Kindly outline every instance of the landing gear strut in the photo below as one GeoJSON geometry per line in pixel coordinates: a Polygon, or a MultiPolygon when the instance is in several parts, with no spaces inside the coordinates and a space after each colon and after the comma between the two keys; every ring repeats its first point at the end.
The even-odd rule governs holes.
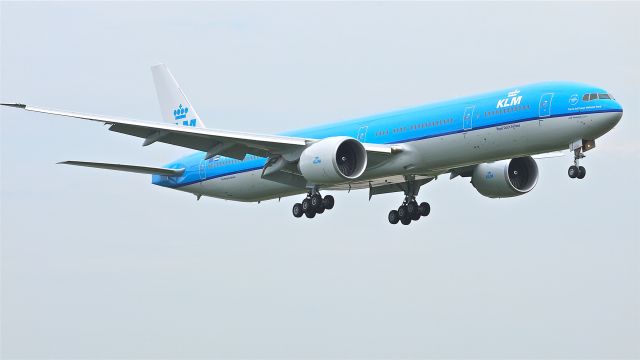
{"type": "Polygon", "coordinates": [[[333,196],[329,195],[322,197],[316,188],[310,190],[306,198],[300,203],[294,204],[292,211],[294,217],[298,218],[304,215],[308,218],[314,218],[318,214],[322,214],[326,210],[331,210],[334,206],[334,200],[333,196]]]}
{"type": "Polygon", "coordinates": [[[579,160],[585,157],[581,147],[574,150],[574,165],[570,166],[568,170],[568,177],[573,178],[583,179],[586,175],[586,169],[582,166],[579,165],[579,160]]]}

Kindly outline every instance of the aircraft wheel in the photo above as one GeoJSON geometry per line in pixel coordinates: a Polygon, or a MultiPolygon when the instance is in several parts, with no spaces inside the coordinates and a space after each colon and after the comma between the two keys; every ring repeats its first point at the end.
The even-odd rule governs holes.
{"type": "Polygon", "coordinates": [[[322,203],[322,197],[318,194],[314,194],[316,195],[311,196],[310,200],[311,204],[311,206],[315,209],[319,207],[322,203]]]}
{"type": "Polygon", "coordinates": [[[325,211],[325,207],[321,204],[315,209],[315,211],[317,214],[321,214],[325,211]]]}
{"type": "Polygon", "coordinates": [[[421,216],[428,216],[430,212],[430,205],[426,202],[422,202],[419,206],[419,212],[421,216]]]}
{"type": "Polygon", "coordinates": [[[406,204],[399,207],[397,211],[400,219],[402,220],[409,219],[409,215],[406,204]]]}
{"type": "Polygon", "coordinates": [[[297,203],[295,204],[294,205],[292,211],[294,217],[299,218],[302,216],[303,216],[304,212],[302,208],[302,204],[298,203],[297,203]]]}
{"type": "Polygon", "coordinates": [[[409,225],[411,223],[411,219],[407,218],[403,219],[401,219],[401,223],[404,225],[409,225]]]}
{"type": "Polygon", "coordinates": [[[396,224],[399,222],[400,218],[397,210],[391,210],[388,215],[388,219],[391,224],[396,224]]]}
{"type": "Polygon", "coordinates": [[[583,179],[586,175],[586,170],[583,166],[579,166],[577,176],[578,179],[583,179]]]}
{"type": "Polygon", "coordinates": [[[577,166],[573,165],[569,167],[568,172],[568,176],[571,178],[575,178],[577,177],[579,172],[579,168],[577,166]]]}
{"type": "Polygon", "coordinates": [[[330,210],[334,207],[334,197],[330,195],[326,195],[323,199],[323,205],[325,209],[330,210]]]}
{"type": "Polygon", "coordinates": [[[411,220],[416,221],[420,219],[421,218],[421,214],[420,214],[419,210],[415,210],[417,211],[412,215],[411,220]]]}
{"type": "Polygon", "coordinates": [[[414,201],[410,201],[406,205],[409,216],[413,218],[415,215],[416,214],[419,212],[417,203],[414,201]]]}
{"type": "Polygon", "coordinates": [[[301,204],[302,208],[305,213],[309,211],[312,207],[311,205],[311,201],[309,198],[305,198],[302,202],[301,204]]]}
{"type": "Polygon", "coordinates": [[[307,218],[314,218],[316,214],[316,211],[313,209],[309,209],[305,214],[307,218]]]}

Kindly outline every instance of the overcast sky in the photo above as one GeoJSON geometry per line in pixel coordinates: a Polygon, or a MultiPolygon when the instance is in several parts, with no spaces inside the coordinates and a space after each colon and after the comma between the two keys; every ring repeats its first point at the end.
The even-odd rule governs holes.
{"type": "Polygon", "coordinates": [[[582,162],[589,172],[582,182],[567,178],[570,156],[539,161],[541,179],[532,193],[513,199],[493,200],[480,196],[466,179],[442,177],[422,189],[418,200],[431,202],[431,216],[407,227],[388,225],[387,212],[401,203],[402,194],[377,195],[369,202],[367,192],[335,193],[336,208],[312,220],[292,218],[291,207],[300,197],[253,204],[227,202],[151,186],[148,176],[55,165],[64,160],[104,161],[160,166],[190,151],[158,143],[142,149],[140,139],[110,132],[99,124],[1,108],[1,357],[8,358],[173,358],[486,357],[640,357],[640,197],[638,189],[640,98],[640,3],[402,3],[235,3],[0,3],[0,100],[161,121],[149,66],[166,62],[208,127],[270,133],[545,80],[570,80],[595,84],[609,90],[624,107],[623,119],[582,162]]]}

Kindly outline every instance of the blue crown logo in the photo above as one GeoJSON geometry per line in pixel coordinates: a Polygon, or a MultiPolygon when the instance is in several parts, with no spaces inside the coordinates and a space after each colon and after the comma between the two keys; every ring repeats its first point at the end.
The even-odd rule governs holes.
{"type": "Polygon", "coordinates": [[[189,108],[187,107],[182,108],[182,104],[180,104],[178,108],[173,111],[173,114],[175,118],[175,120],[184,119],[189,110],[189,108]]]}

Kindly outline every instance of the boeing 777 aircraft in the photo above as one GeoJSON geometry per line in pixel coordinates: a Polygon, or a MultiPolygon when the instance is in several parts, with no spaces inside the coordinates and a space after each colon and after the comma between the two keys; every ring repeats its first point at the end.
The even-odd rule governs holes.
{"type": "Polygon", "coordinates": [[[31,111],[95,121],[110,125],[109,130],[142,138],[144,147],[160,141],[198,151],[161,167],[70,161],[65,164],[149,174],[153,184],[190,193],[236,201],[253,202],[306,193],[304,200],[292,207],[293,216],[312,218],[334,207],[333,196],[321,196],[320,190],[342,190],[369,189],[369,196],[395,192],[404,193],[404,199],[399,208],[389,211],[389,223],[407,225],[430,213],[428,202],[417,203],[416,197],[420,188],[440,175],[469,177],[479,193],[492,199],[523,195],[534,188],[538,179],[538,168],[533,155],[550,156],[567,148],[574,153],[574,161],[567,171],[570,178],[584,179],[587,171],[579,163],[585,152],[595,147],[595,140],[613,128],[622,118],[622,107],[608,92],[599,87],[569,82],[547,82],[528,85],[346,121],[272,135],[209,129],[205,125],[165,65],[161,64],[151,67],[164,123],[149,122],[42,108],[21,104],[1,104],[31,111]]]}

